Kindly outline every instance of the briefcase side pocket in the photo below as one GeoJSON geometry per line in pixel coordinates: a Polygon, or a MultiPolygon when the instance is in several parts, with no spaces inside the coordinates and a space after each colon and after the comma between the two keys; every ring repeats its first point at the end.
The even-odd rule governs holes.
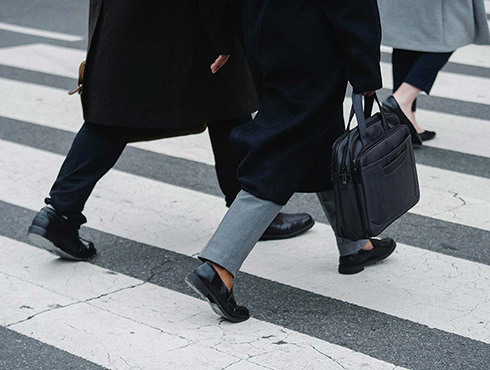
{"type": "Polygon", "coordinates": [[[366,221],[366,226],[371,235],[378,235],[384,230],[393,222],[405,213],[417,203],[419,199],[419,190],[412,145],[410,135],[399,146],[377,161],[365,167],[360,169],[362,180],[362,190],[366,221]]]}

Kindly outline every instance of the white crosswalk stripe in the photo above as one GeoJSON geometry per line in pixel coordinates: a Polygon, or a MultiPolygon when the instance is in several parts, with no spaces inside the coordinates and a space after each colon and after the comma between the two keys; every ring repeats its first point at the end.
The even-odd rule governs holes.
{"type": "MultiPolygon", "coordinates": [[[[486,210],[489,206],[489,198],[486,191],[479,189],[490,189],[490,180],[438,169],[428,169],[424,166],[419,166],[419,174],[422,187],[422,198],[419,204],[412,212],[447,221],[454,221],[469,226],[490,230],[490,215],[486,210]],[[432,184],[430,187],[424,184],[432,184]],[[481,193],[480,197],[475,195],[481,193]]],[[[81,109],[78,99],[71,98],[58,89],[0,79],[0,99],[7,103],[0,107],[0,116],[41,124],[75,132],[79,129],[81,120],[81,109]]],[[[207,133],[183,138],[136,144],[134,146],[160,153],[210,164],[214,163],[207,133]]],[[[482,125],[487,129],[490,125],[482,125]]]]}
{"type": "MultiPolygon", "coordinates": [[[[473,66],[479,67],[490,68],[490,46],[474,45],[469,45],[456,50],[450,59],[450,62],[459,63],[464,65],[473,66]]],[[[380,51],[391,54],[393,49],[387,46],[382,46],[380,51]]]]}
{"type": "MultiPolygon", "coordinates": [[[[77,49],[68,48],[43,44],[34,44],[0,49],[0,64],[42,72],[67,77],[77,77],[79,63],[85,59],[85,52],[77,49]]],[[[441,72],[436,83],[431,95],[483,104],[490,102],[490,79],[480,77],[462,76],[457,74],[445,72],[441,72]]],[[[392,79],[391,65],[387,63],[382,63],[383,76],[385,87],[391,88],[393,84],[392,79]]]]}
{"type": "MultiPolygon", "coordinates": [[[[490,157],[490,147],[486,143],[490,133],[489,121],[440,113],[436,113],[425,110],[419,110],[419,121],[423,127],[437,131],[438,137],[426,145],[476,155],[490,157]],[[463,131],[464,135],[459,134],[463,131]]],[[[85,57],[85,52],[81,50],[44,44],[33,44],[0,49],[0,65],[4,65],[67,77],[76,78],[79,64],[85,57]]],[[[81,119],[81,109],[78,99],[67,97],[65,91],[57,90],[41,89],[34,85],[26,85],[24,89],[30,91],[23,92],[21,87],[13,86],[14,91],[18,94],[27,95],[22,99],[27,99],[26,103],[30,103],[30,99],[35,99],[39,108],[35,110],[30,110],[35,116],[43,109],[51,113],[54,105],[62,105],[67,107],[64,115],[49,114],[50,118],[61,121],[63,126],[76,123],[76,130],[81,119]],[[47,91],[52,91],[41,97],[36,94],[43,94],[47,91]],[[44,104],[40,107],[39,99],[43,99],[44,104]]],[[[490,79],[471,77],[463,77],[453,74],[443,73],[436,83],[435,88],[440,90],[442,95],[462,100],[484,103],[490,102],[490,79]],[[460,86],[461,80],[465,82],[460,86]]],[[[182,147],[193,148],[181,154],[182,158],[200,161],[211,164],[215,162],[209,150],[209,141],[205,135],[166,140],[163,146],[160,142],[145,143],[138,146],[169,155],[182,147]]],[[[0,115],[15,118],[19,115],[29,114],[21,112],[16,108],[19,103],[17,95],[10,95],[4,99],[17,100],[14,104],[5,104],[6,113],[0,110],[0,115]]],[[[386,84],[391,86],[391,75],[390,68],[384,63],[383,68],[386,84]]],[[[5,94],[10,91],[9,86],[5,85],[0,93],[5,94]]],[[[345,104],[346,112],[349,108],[350,101],[348,98],[345,104]]],[[[32,122],[37,122],[35,117],[26,120],[32,122]]],[[[490,51],[487,59],[490,60],[490,51]]],[[[483,46],[480,50],[486,50],[483,46]]]]}
{"type": "Polygon", "coordinates": [[[46,38],[59,40],[64,41],[72,42],[79,41],[83,40],[83,37],[64,33],[55,32],[28,27],[21,26],[7,23],[3,22],[0,22],[0,30],[24,34],[46,38]]]}
{"type": "MultiPolygon", "coordinates": [[[[269,322],[252,319],[241,325],[219,324],[201,300],[92,264],[63,262],[42,251],[0,234],[0,325],[110,369],[264,369],[398,369],[402,368],[341,346],[269,322]]],[[[457,336],[490,345],[490,266],[428,250],[422,245],[400,244],[392,258],[355,276],[345,277],[336,272],[338,257],[333,233],[328,225],[318,224],[301,238],[259,244],[243,267],[244,272],[313,294],[334,299],[457,336]]],[[[226,211],[222,198],[113,169],[100,181],[85,209],[91,228],[147,245],[194,257],[208,240],[226,211]]],[[[421,202],[410,212],[416,215],[490,232],[490,179],[420,164],[418,168],[421,187],[421,202]]],[[[0,117],[76,133],[83,122],[80,101],[61,89],[0,77],[0,117]]],[[[60,155],[0,139],[0,201],[38,211],[64,159],[60,155]]],[[[437,137],[426,146],[490,159],[490,119],[479,119],[419,109],[418,118],[422,126],[439,132],[437,137]]],[[[41,43],[0,48],[0,66],[76,79],[79,65],[86,51],[41,43]]],[[[490,79],[442,71],[431,95],[477,105],[490,105],[490,79]]],[[[209,165],[215,164],[208,136],[203,134],[130,145],[149,151],[209,165]]],[[[490,68],[490,46],[468,46],[455,52],[450,61],[472,67],[490,68]]],[[[71,42],[83,40],[78,36],[40,30],[0,22],[0,30],[71,42]]],[[[391,65],[382,63],[385,87],[392,87],[391,65]]],[[[349,110],[350,99],[346,99],[345,114],[349,110]]],[[[391,53],[391,48],[382,47],[382,52],[391,53]]],[[[485,4],[490,15],[489,0],[485,4]]]]}
{"type": "Polygon", "coordinates": [[[7,66],[26,69],[28,70],[56,75],[64,77],[78,78],[78,67],[85,58],[85,52],[78,49],[69,48],[45,44],[31,44],[33,45],[14,46],[0,49],[0,64],[7,66]]]}
{"type": "MultiPolygon", "coordinates": [[[[431,95],[441,97],[483,104],[488,104],[490,101],[490,78],[476,77],[446,72],[440,72],[434,85],[431,91],[431,95]]],[[[382,63],[382,70],[384,87],[392,90],[393,86],[392,69],[391,64],[386,63],[382,63]]]]}
{"type": "Polygon", "coordinates": [[[49,255],[27,245],[0,236],[0,250],[3,256],[0,272],[0,294],[10,303],[1,308],[0,323],[16,331],[53,345],[108,368],[121,370],[139,368],[159,370],[165,368],[191,369],[202,368],[210,369],[235,368],[259,369],[265,366],[270,369],[299,368],[305,366],[309,369],[393,369],[394,365],[367,356],[275,325],[253,319],[243,325],[223,324],[217,326],[206,304],[200,300],[88,264],[74,264],[55,261],[49,255]]]}
{"type": "MultiPolygon", "coordinates": [[[[269,279],[356,304],[453,333],[490,343],[490,330],[483,323],[490,322],[490,304],[487,298],[490,294],[490,266],[483,265],[404,245],[400,247],[393,259],[361,275],[348,279],[336,273],[337,253],[332,233],[326,225],[316,225],[314,230],[301,238],[301,243],[296,239],[259,245],[244,266],[244,271],[269,279]],[[305,245],[308,251],[306,259],[304,255],[305,245]],[[376,296],[371,295],[376,288],[376,296]]],[[[87,206],[86,211],[90,218],[89,226],[140,242],[191,256],[197,253],[208,240],[225,211],[223,199],[113,170],[100,182],[87,206]]],[[[0,199],[33,210],[37,210],[59,167],[63,158],[57,155],[0,141],[0,164],[6,169],[7,177],[0,186],[0,199]],[[10,153],[8,160],[3,153],[10,153]]]]}

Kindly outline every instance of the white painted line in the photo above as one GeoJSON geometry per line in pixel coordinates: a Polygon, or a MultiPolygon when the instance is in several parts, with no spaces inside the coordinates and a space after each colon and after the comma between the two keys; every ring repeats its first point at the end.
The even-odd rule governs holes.
{"type": "Polygon", "coordinates": [[[309,369],[392,369],[393,365],[333,344],[268,323],[252,319],[241,325],[220,323],[204,302],[188,296],[89,264],[61,262],[35,248],[0,236],[0,250],[5,257],[0,268],[0,292],[2,296],[16,300],[2,300],[6,313],[21,311],[23,318],[7,315],[3,309],[1,313],[4,325],[10,324],[11,329],[111,369],[131,369],[135,368],[154,369],[219,369],[235,364],[251,369],[263,368],[284,369],[286,364],[293,368],[305,366],[309,369]],[[91,294],[79,296],[78,287],[91,294]],[[101,297],[99,285],[105,286],[106,293],[101,297]],[[46,312],[41,313],[35,308],[44,306],[46,312]],[[110,286],[116,278],[118,282],[117,286],[110,286]],[[19,323],[35,314],[35,318],[19,323]],[[284,344],[278,345],[274,343],[282,340],[284,344]],[[8,269],[8,275],[4,274],[3,269],[8,269]],[[24,308],[17,308],[20,303],[24,308]],[[71,285],[71,290],[65,284],[71,285]]]}
{"type": "Polygon", "coordinates": [[[78,49],[68,48],[58,46],[43,44],[32,44],[30,45],[15,46],[6,48],[0,48],[0,64],[12,67],[20,68],[33,71],[61,76],[63,77],[78,78],[78,71],[80,63],[85,59],[86,53],[78,49]]]}
{"type": "MultiPolygon", "coordinates": [[[[451,62],[472,66],[490,68],[490,46],[482,45],[469,45],[456,50],[450,59],[450,63],[451,62]]],[[[392,52],[392,47],[382,46],[381,51],[391,54],[392,52]]]]}
{"type": "Polygon", "coordinates": [[[438,148],[490,158],[490,145],[488,145],[490,138],[490,121],[470,118],[435,112],[420,109],[416,111],[419,125],[423,128],[437,132],[436,138],[428,142],[424,142],[425,146],[438,148]]]}
{"type": "MultiPolygon", "coordinates": [[[[490,78],[485,78],[446,72],[440,72],[431,91],[431,95],[446,98],[482,104],[490,104],[490,78]]],[[[381,63],[383,76],[384,88],[393,89],[392,66],[390,63],[381,63]]]]}
{"type": "MultiPolygon", "coordinates": [[[[422,189],[422,200],[412,212],[439,219],[463,224],[469,226],[490,230],[490,213],[484,210],[489,206],[490,194],[484,189],[490,189],[490,180],[433,168],[425,170],[426,166],[420,166],[420,182],[422,189]],[[433,189],[427,185],[433,183],[432,179],[437,176],[440,188],[433,189]],[[463,206],[460,197],[467,203],[463,206]]],[[[81,108],[77,98],[70,98],[59,90],[25,83],[6,80],[0,78],[0,98],[5,104],[0,105],[0,116],[17,119],[71,131],[77,131],[81,124],[81,108]]],[[[201,135],[139,144],[134,146],[177,157],[210,164],[214,163],[207,133],[201,135]]],[[[487,131],[490,125],[486,122],[483,126],[487,131]]],[[[474,135],[480,135],[481,131],[477,131],[474,135]]]]}
{"type": "Polygon", "coordinates": [[[33,28],[21,26],[0,22],[0,30],[2,30],[17,33],[24,34],[46,38],[55,39],[63,41],[74,42],[83,40],[83,37],[79,36],[62,33],[49,31],[33,28]]]}
{"type": "MultiPolygon", "coordinates": [[[[426,145],[445,149],[449,149],[466,153],[490,157],[490,146],[487,145],[487,141],[490,136],[490,126],[488,121],[469,118],[434,112],[419,110],[419,118],[421,126],[438,132],[438,137],[426,145]]],[[[85,52],[81,50],[44,44],[34,44],[0,49],[0,64],[73,78],[77,77],[78,65],[85,56],[85,52]]],[[[214,160],[209,150],[210,143],[207,134],[196,136],[165,140],[165,142],[152,142],[135,145],[137,146],[164,154],[171,155],[182,146],[188,149],[182,154],[182,158],[213,164],[214,160]]],[[[67,97],[64,91],[59,94],[47,94],[55,100],[57,95],[62,102],[48,102],[59,106],[57,109],[53,107],[46,109],[61,119],[77,123],[76,130],[81,116],[81,110],[77,99],[67,97]],[[60,115],[53,112],[61,109],[66,112],[66,107],[73,111],[73,116],[67,119],[66,114],[60,115]]],[[[461,94],[458,77],[452,75],[436,82],[436,89],[442,90],[443,95],[446,91],[460,91],[457,93],[449,93],[450,96],[459,98],[461,94]]],[[[475,87],[467,83],[462,86],[476,96],[476,100],[481,101],[485,100],[485,89],[488,93],[488,79],[477,79],[475,87]],[[479,83],[481,87],[475,88],[479,83]]],[[[391,86],[391,76],[390,67],[385,64],[384,69],[387,80],[391,86]]],[[[33,96],[39,91],[38,85],[29,85],[33,96]]],[[[350,104],[350,100],[346,100],[346,110],[350,104]]],[[[61,125],[66,127],[66,122],[61,125]]],[[[490,52],[487,59],[490,60],[490,52]]]]}
{"type": "MultiPolygon", "coordinates": [[[[0,301],[0,325],[4,326],[16,322],[28,319],[29,317],[51,309],[59,305],[64,306],[75,303],[77,300],[57,294],[40,286],[30,289],[24,289],[26,285],[24,281],[13,276],[6,275],[0,272],[0,291],[2,298],[0,301]]],[[[3,260],[2,264],[8,263],[3,260]]]]}
{"type": "Polygon", "coordinates": [[[441,220],[478,228],[485,230],[490,231],[490,180],[470,175],[468,175],[423,165],[417,165],[418,172],[421,191],[421,197],[420,202],[409,212],[441,220]]]}
{"type": "Polygon", "coordinates": [[[490,46],[474,45],[469,45],[455,51],[450,60],[452,62],[482,67],[490,68],[490,46]]]}
{"type": "MultiPolygon", "coordinates": [[[[336,250],[333,234],[327,225],[319,224],[301,238],[284,241],[260,243],[255,249],[244,267],[244,271],[269,279],[294,286],[463,336],[490,343],[490,328],[486,326],[490,319],[490,266],[464,260],[409,246],[401,245],[397,253],[383,264],[366,270],[361,274],[347,278],[337,273],[338,254],[336,250]]],[[[99,183],[87,205],[86,212],[91,227],[140,242],[192,256],[200,251],[214,231],[226,210],[221,198],[166,184],[113,170],[99,183]]],[[[6,174],[0,183],[0,199],[4,201],[37,211],[42,205],[42,200],[47,194],[63,160],[60,156],[0,140],[0,166],[6,174]]],[[[438,179],[426,191],[436,191],[438,179]]],[[[482,196],[488,198],[489,185],[482,196]]]]}
{"type": "MultiPolygon", "coordinates": [[[[3,103],[0,107],[0,116],[26,121],[50,127],[74,132],[78,131],[83,121],[80,102],[78,97],[69,97],[64,90],[0,78],[0,99],[3,103]]],[[[490,121],[476,119],[434,112],[419,110],[418,115],[421,126],[428,129],[437,131],[438,135],[436,139],[427,143],[427,145],[490,158],[490,147],[488,143],[490,136],[490,121]]],[[[208,133],[203,134],[135,144],[133,146],[163,154],[214,165],[214,159],[210,147],[208,133]]],[[[346,99],[345,107],[346,113],[350,108],[350,99],[346,99]]]]}
{"type": "MultiPolygon", "coordinates": [[[[417,109],[417,116],[418,122],[422,128],[438,132],[436,138],[423,144],[427,146],[490,158],[490,145],[488,145],[490,138],[490,121],[448,114],[421,109],[417,109]]],[[[350,112],[351,102],[351,98],[346,98],[344,105],[344,116],[347,118],[350,112]]]]}
{"type": "MultiPolygon", "coordinates": [[[[0,116],[20,120],[73,132],[78,132],[83,122],[83,117],[79,96],[69,96],[64,90],[28,83],[0,78],[0,116]]],[[[161,154],[177,156],[190,160],[196,160],[203,163],[214,164],[214,159],[210,149],[210,143],[208,133],[203,134],[136,144],[131,145],[153,151],[161,154]]]]}
{"type": "MultiPolygon", "coordinates": [[[[42,44],[33,44],[0,49],[0,64],[62,76],[76,78],[78,74],[78,67],[81,61],[85,59],[85,52],[78,49],[42,44]]],[[[431,93],[431,95],[477,103],[486,104],[490,103],[490,79],[480,77],[468,76],[445,72],[441,72],[431,93]]],[[[392,88],[393,84],[392,79],[392,71],[391,64],[387,63],[382,63],[382,68],[385,87],[392,88]]]]}

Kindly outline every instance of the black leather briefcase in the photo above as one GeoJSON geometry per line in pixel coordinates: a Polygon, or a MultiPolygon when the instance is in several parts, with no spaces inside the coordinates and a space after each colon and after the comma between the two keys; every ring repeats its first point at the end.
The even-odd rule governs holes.
{"type": "Polygon", "coordinates": [[[363,113],[362,95],[353,94],[353,105],[347,130],[333,145],[332,178],[335,193],[337,234],[341,237],[352,240],[366,239],[377,236],[393,222],[418,203],[420,195],[416,167],[410,133],[408,127],[400,124],[397,115],[387,114],[381,111],[370,117],[374,99],[380,107],[376,94],[371,98],[366,98],[366,109],[363,113]],[[357,128],[349,129],[355,114],[358,122],[357,128]]]}

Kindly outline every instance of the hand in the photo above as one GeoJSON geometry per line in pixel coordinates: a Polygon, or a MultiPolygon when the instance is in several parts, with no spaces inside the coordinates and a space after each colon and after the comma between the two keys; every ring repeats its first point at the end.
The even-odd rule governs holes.
{"type": "Polygon", "coordinates": [[[366,96],[368,96],[369,97],[374,95],[376,91],[374,90],[372,91],[365,92],[361,95],[366,96]]]}
{"type": "Polygon", "coordinates": [[[213,74],[217,73],[222,67],[226,64],[230,57],[230,55],[219,55],[217,59],[215,61],[210,67],[213,74]]]}

